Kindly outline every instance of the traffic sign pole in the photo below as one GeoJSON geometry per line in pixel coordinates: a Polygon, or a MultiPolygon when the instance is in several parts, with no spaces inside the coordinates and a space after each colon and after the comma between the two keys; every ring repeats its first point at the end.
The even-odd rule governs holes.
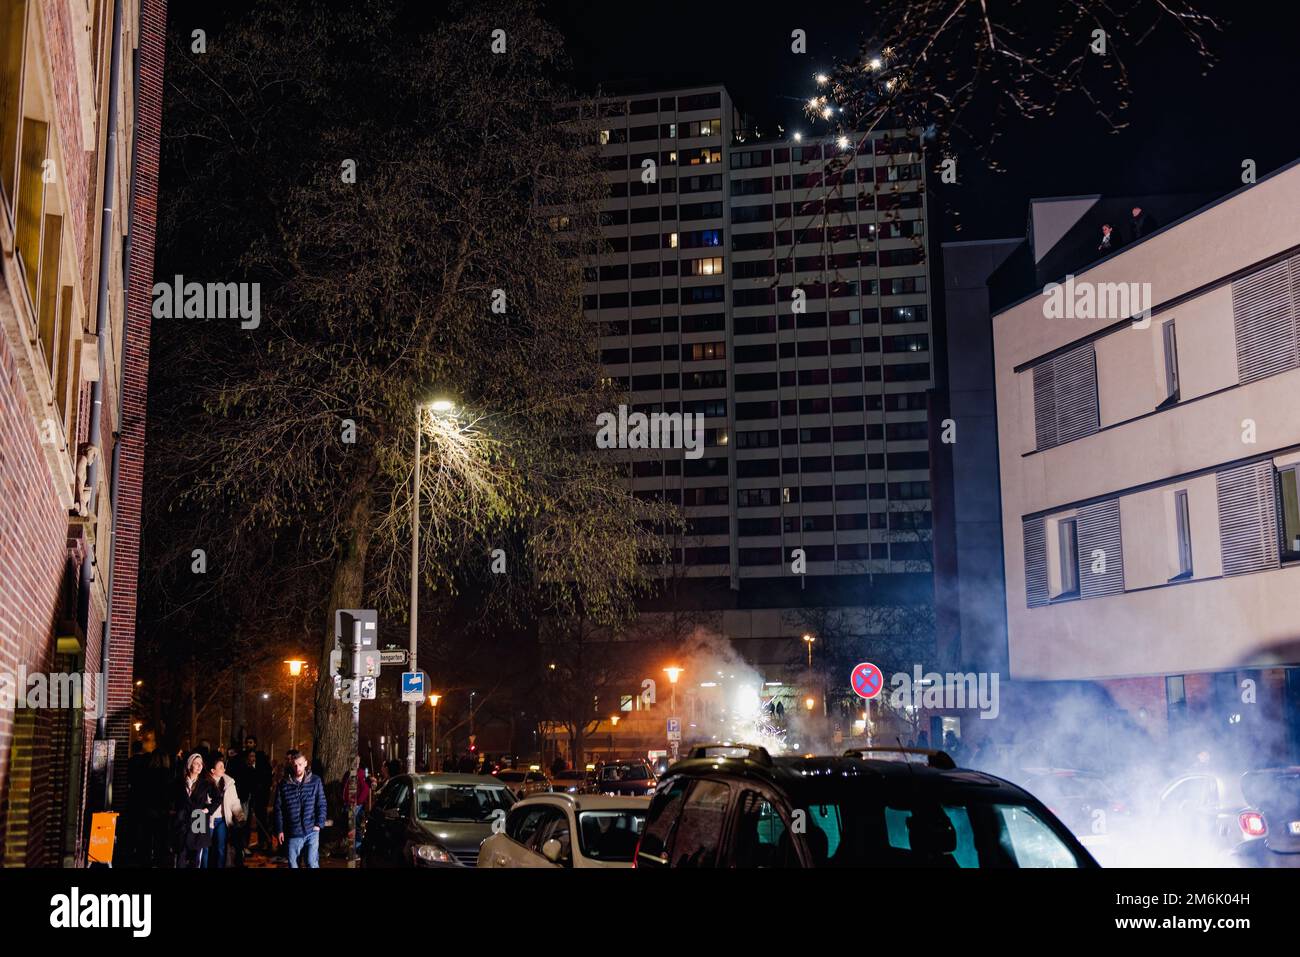
{"type": "MultiPolygon", "coordinates": [[[[409,656],[409,670],[418,671],[417,653],[418,615],[419,550],[420,499],[421,489],[421,445],[423,418],[423,406],[417,405],[414,456],[412,522],[412,551],[410,591],[409,656]]],[[[416,771],[416,757],[415,753],[417,729],[418,705],[413,702],[408,704],[407,761],[407,772],[413,775],[416,771]]]]}
{"type": "Polygon", "coordinates": [[[358,862],[356,847],[356,834],[357,818],[356,813],[359,783],[356,772],[351,769],[353,760],[359,761],[359,726],[361,691],[361,668],[362,622],[354,619],[353,624],[352,651],[352,712],[351,749],[347,773],[350,777],[344,790],[348,796],[347,809],[348,817],[347,830],[348,852],[348,867],[356,867],[358,862]]]}

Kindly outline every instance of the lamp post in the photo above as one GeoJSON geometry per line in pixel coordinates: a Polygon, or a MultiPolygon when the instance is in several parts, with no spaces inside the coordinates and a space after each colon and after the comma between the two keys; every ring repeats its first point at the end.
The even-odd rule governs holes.
{"type": "Polygon", "coordinates": [[[663,669],[668,676],[670,681],[670,709],[674,716],[676,716],[675,690],[677,682],[683,671],[681,667],[671,666],[663,669]]]}
{"type": "MultiPolygon", "coordinates": [[[[416,421],[414,455],[412,514],[412,553],[410,586],[409,667],[411,672],[418,672],[418,608],[420,503],[422,479],[421,460],[421,450],[425,404],[418,404],[416,410],[416,421]]],[[[409,702],[408,707],[407,757],[407,773],[415,774],[416,768],[417,702],[409,702]]],[[[450,400],[438,399],[428,404],[428,408],[439,415],[449,415],[454,412],[455,406],[450,400]]]]}
{"type": "Polygon", "coordinates": [[[306,661],[299,659],[291,659],[285,661],[292,679],[291,716],[290,748],[296,748],[296,700],[297,678],[302,674],[306,661]]]}
{"type": "Polygon", "coordinates": [[[814,635],[807,633],[805,633],[802,638],[806,645],[807,651],[807,659],[809,670],[812,666],[812,650],[813,644],[816,640],[814,635]]]}
{"type": "Polygon", "coordinates": [[[430,772],[436,772],[437,768],[437,709],[441,696],[435,693],[429,695],[429,700],[431,707],[432,714],[431,719],[431,745],[429,767],[430,772]]]}

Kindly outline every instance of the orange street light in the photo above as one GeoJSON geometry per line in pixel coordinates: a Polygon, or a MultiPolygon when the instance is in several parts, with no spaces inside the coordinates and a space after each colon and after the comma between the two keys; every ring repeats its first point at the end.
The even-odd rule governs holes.
{"type": "Polygon", "coordinates": [[[612,726],[616,727],[621,717],[617,715],[610,716],[610,721],[612,726]]]}
{"type": "Polygon", "coordinates": [[[804,703],[806,709],[810,712],[814,709],[815,705],[815,700],[811,695],[805,699],[804,703]]]}
{"type": "MultiPolygon", "coordinates": [[[[296,693],[298,681],[294,679],[292,687],[291,722],[290,747],[296,747],[296,693]]],[[[290,677],[296,679],[301,675],[307,662],[300,659],[289,659],[284,662],[289,668],[290,677]]]]}
{"type": "Polygon", "coordinates": [[[670,666],[663,669],[669,678],[671,687],[670,708],[674,716],[676,715],[675,692],[676,684],[684,669],[676,666],[670,666]]]}

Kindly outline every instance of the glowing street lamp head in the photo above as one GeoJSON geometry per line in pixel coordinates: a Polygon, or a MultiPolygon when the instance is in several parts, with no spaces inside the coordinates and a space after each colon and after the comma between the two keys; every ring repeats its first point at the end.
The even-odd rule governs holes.
{"type": "Polygon", "coordinates": [[[816,641],[815,636],[809,633],[805,633],[802,637],[803,642],[810,644],[816,641]]]}
{"type": "Polygon", "coordinates": [[[665,673],[667,673],[671,684],[677,683],[679,677],[683,672],[684,669],[674,666],[670,666],[663,669],[665,673]]]}
{"type": "Polygon", "coordinates": [[[802,142],[802,135],[800,132],[796,132],[792,135],[795,142],[802,142]]]}
{"type": "Polygon", "coordinates": [[[284,662],[288,666],[291,677],[296,677],[300,676],[307,662],[299,659],[291,659],[284,662]]]}
{"type": "Polygon", "coordinates": [[[431,706],[436,708],[441,698],[441,695],[435,693],[429,695],[429,702],[431,706]]]}
{"type": "Polygon", "coordinates": [[[441,414],[449,414],[455,410],[455,403],[448,399],[440,398],[429,403],[429,407],[434,413],[441,414]]]}
{"type": "Polygon", "coordinates": [[[612,726],[616,727],[621,717],[617,715],[610,716],[610,721],[612,726]]]}
{"type": "Polygon", "coordinates": [[[804,704],[807,711],[812,711],[815,706],[815,699],[810,696],[805,699],[804,704]]]}

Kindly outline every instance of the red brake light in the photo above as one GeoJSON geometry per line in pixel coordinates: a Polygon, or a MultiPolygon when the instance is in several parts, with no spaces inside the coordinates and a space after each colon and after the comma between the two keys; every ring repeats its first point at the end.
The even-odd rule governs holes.
{"type": "Polygon", "coordinates": [[[1262,814],[1256,811],[1247,811],[1239,814],[1239,825],[1244,834],[1251,837],[1261,837],[1267,834],[1267,825],[1262,814]]]}

